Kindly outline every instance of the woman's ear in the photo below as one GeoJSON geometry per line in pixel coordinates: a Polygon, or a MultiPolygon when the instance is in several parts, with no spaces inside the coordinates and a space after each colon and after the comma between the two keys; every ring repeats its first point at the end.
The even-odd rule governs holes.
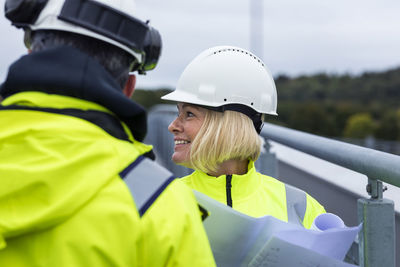
{"type": "Polygon", "coordinates": [[[133,94],[135,88],[136,82],[136,76],[134,75],[129,75],[129,77],[127,81],[123,90],[124,95],[125,95],[129,98],[131,98],[133,94]]]}

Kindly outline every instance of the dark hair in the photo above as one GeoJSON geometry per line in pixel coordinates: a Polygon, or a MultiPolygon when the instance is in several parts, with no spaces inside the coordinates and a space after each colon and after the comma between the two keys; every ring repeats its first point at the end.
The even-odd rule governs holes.
{"type": "Polygon", "coordinates": [[[93,38],[78,34],[63,31],[49,30],[40,30],[31,33],[30,44],[31,51],[39,51],[58,46],[65,45],[74,47],[87,54],[99,62],[114,78],[120,86],[123,89],[128,78],[131,64],[135,64],[136,59],[121,48],[115,46],[103,41],[93,38]]]}

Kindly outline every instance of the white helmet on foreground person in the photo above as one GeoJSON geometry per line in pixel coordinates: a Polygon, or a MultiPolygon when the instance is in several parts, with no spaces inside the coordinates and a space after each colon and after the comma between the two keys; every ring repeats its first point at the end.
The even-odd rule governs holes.
{"type": "Polygon", "coordinates": [[[238,47],[228,46],[215,46],[204,51],[193,60],[185,69],[180,77],[175,91],[162,97],[162,99],[195,104],[207,107],[219,107],[231,104],[237,104],[244,105],[259,113],[277,115],[276,111],[277,107],[277,94],[275,84],[272,76],[269,71],[261,60],[250,52],[238,47]]]}
{"type": "Polygon", "coordinates": [[[24,28],[26,38],[29,44],[30,31],[43,30],[55,30],[71,32],[87,36],[101,40],[123,49],[137,59],[139,66],[137,66],[139,73],[154,69],[156,65],[161,52],[161,37],[157,30],[148,25],[148,22],[143,22],[131,16],[136,12],[134,0],[6,0],[5,7],[5,16],[11,21],[13,25],[19,28],[24,28]]]}

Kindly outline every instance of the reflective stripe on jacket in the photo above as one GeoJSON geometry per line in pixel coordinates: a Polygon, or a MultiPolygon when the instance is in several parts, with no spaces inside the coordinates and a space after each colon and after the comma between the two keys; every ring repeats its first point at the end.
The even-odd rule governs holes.
{"type": "Polygon", "coordinates": [[[0,159],[0,266],[181,266],[216,266],[204,231],[195,199],[190,189],[172,179],[170,174],[143,156],[152,148],[133,139],[132,135],[122,123],[117,131],[113,125],[112,113],[95,103],[75,98],[39,92],[21,92],[4,99],[0,112],[0,159]],[[103,123],[92,121],[83,116],[88,111],[98,112],[94,118],[103,118],[103,123]],[[121,128],[125,133],[118,138],[121,128]],[[71,110],[78,113],[71,114],[71,110]]]}
{"type": "Polygon", "coordinates": [[[142,216],[169,184],[174,180],[174,176],[169,171],[147,158],[140,156],[137,160],[130,165],[120,174],[127,185],[130,191],[140,215],[142,216]],[[151,170],[151,175],[149,175],[149,170],[151,170]],[[142,178],[146,176],[146,180],[142,178]]]}
{"type": "Polygon", "coordinates": [[[220,202],[231,206],[236,210],[253,217],[261,217],[266,215],[270,215],[287,222],[300,223],[306,228],[310,228],[314,218],[320,214],[325,212],[324,208],[313,198],[303,191],[294,187],[285,184],[271,177],[258,173],[255,169],[254,162],[250,161],[248,167],[248,172],[243,175],[224,175],[217,177],[210,176],[200,171],[196,170],[190,175],[183,177],[182,181],[192,188],[215,199],[220,202]]]}

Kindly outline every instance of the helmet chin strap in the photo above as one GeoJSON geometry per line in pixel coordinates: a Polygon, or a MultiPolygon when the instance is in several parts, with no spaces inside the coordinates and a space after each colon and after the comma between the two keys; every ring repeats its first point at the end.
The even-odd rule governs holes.
{"type": "Polygon", "coordinates": [[[263,127],[262,114],[249,107],[245,105],[239,104],[229,104],[221,106],[217,107],[205,106],[201,105],[203,108],[219,112],[223,112],[227,110],[229,110],[239,112],[247,116],[251,119],[256,130],[259,135],[263,127]]]}

